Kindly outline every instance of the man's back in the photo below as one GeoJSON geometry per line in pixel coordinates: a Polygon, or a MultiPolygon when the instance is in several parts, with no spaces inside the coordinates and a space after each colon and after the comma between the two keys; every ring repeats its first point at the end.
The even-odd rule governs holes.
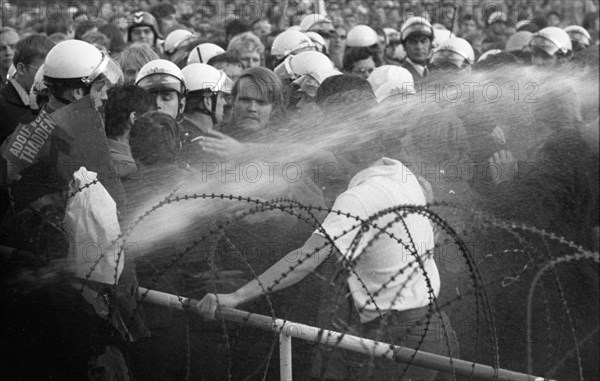
{"type": "MultiPolygon", "coordinates": [[[[369,321],[379,316],[372,301],[372,297],[380,310],[405,310],[423,307],[429,303],[428,287],[425,277],[414,256],[415,251],[420,255],[435,294],[439,292],[439,275],[432,257],[434,242],[432,226],[425,216],[410,214],[401,218],[402,213],[386,213],[380,217],[372,218],[370,227],[359,229],[361,221],[331,212],[323,224],[324,229],[335,241],[336,246],[345,259],[355,259],[354,272],[350,275],[348,283],[363,322],[369,321]],[[363,282],[369,292],[364,291],[363,282]]],[[[337,198],[333,208],[360,218],[366,220],[380,212],[402,205],[425,205],[426,201],[424,193],[415,175],[397,160],[383,158],[374,165],[358,173],[350,182],[349,189],[337,198]]]]}

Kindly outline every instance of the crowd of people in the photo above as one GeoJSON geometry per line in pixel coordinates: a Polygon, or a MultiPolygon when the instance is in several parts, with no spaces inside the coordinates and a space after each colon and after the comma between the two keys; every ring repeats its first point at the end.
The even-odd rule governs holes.
{"type": "MultiPolygon", "coordinates": [[[[281,2],[141,0],[128,2],[93,1],[87,4],[47,6],[4,2],[0,35],[0,112],[3,272],[7,281],[3,297],[13,312],[3,317],[3,338],[15,349],[2,369],[14,379],[69,379],[120,380],[244,378],[252,374],[274,376],[261,368],[273,336],[260,336],[256,343],[223,347],[221,332],[232,328],[213,322],[218,307],[249,306],[262,314],[274,307],[277,316],[454,358],[478,358],[450,324],[456,317],[437,308],[446,284],[458,287],[457,264],[441,263],[437,254],[446,236],[423,214],[388,210],[401,205],[424,206],[452,202],[475,205],[500,218],[526,223],[561,237],[583,250],[598,252],[598,64],[599,28],[598,1],[449,1],[285,0],[281,2]],[[66,254],[75,251],[73,234],[62,221],[76,216],[95,238],[111,230],[71,200],[99,183],[107,190],[106,205],[115,205],[114,225],[123,243],[136,242],[135,252],[124,251],[125,263],[112,284],[96,280],[89,274],[58,271],[60,280],[45,288],[45,270],[65,269],[66,254]],[[264,204],[259,212],[223,200],[161,216],[141,229],[140,220],[160,210],[171,196],[191,193],[248,197],[264,204]],[[195,309],[205,321],[139,301],[138,285],[200,299],[195,309]],[[81,166],[98,176],[73,188],[81,166]],[[321,288],[317,279],[341,279],[334,301],[330,282],[321,288]],[[489,88],[498,86],[506,99],[490,101],[489,88]],[[300,298],[288,288],[308,277],[300,298]],[[467,96],[460,89],[469,84],[485,88],[467,96]],[[194,240],[207,235],[209,245],[200,247],[194,240]],[[60,342],[70,350],[47,353],[60,342]],[[448,182],[450,167],[461,172],[448,182]],[[237,364],[230,359],[236,354],[247,359],[237,364]],[[260,298],[275,291],[272,302],[260,298]]],[[[315,353],[298,359],[295,377],[317,379],[445,379],[434,371],[355,356],[342,351],[298,345],[295,350],[315,353]]],[[[560,296],[588,295],[597,306],[597,263],[568,269],[575,280],[560,296]]],[[[464,224],[468,217],[451,213],[449,223],[464,224]]],[[[596,318],[583,314],[581,325],[598,323],[596,318]]],[[[591,359],[591,376],[599,370],[591,359]]],[[[523,368],[517,359],[508,365],[523,368]]],[[[104,241],[106,251],[116,243],[104,241]]]]}

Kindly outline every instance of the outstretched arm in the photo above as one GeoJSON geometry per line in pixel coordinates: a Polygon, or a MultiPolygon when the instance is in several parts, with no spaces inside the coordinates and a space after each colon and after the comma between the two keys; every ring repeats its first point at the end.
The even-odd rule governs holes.
{"type": "Polygon", "coordinates": [[[277,291],[293,285],[299,282],[318,267],[323,262],[330,252],[331,245],[327,245],[327,240],[323,237],[317,234],[312,234],[302,247],[292,251],[255,279],[231,294],[208,294],[198,303],[197,307],[202,316],[207,319],[214,319],[215,313],[218,306],[233,307],[250,301],[259,297],[265,292],[277,291]],[[319,252],[315,253],[316,248],[322,248],[319,252]],[[295,267],[291,272],[290,267],[295,267]]]}

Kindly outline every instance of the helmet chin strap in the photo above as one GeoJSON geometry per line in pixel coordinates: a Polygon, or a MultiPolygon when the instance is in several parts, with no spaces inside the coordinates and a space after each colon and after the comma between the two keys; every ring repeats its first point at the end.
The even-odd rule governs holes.
{"type": "Polygon", "coordinates": [[[213,126],[214,126],[218,124],[218,122],[216,118],[216,112],[218,96],[218,93],[213,93],[210,95],[211,101],[211,110],[209,110],[205,108],[198,108],[197,111],[203,114],[210,116],[212,120],[213,126]]]}

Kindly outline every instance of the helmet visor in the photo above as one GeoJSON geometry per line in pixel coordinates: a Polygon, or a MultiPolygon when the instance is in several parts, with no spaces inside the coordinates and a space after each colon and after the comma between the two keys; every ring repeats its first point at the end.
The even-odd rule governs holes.
{"type": "Polygon", "coordinates": [[[102,80],[106,81],[110,86],[115,85],[123,81],[124,76],[122,71],[118,64],[113,61],[109,56],[104,55],[100,63],[93,71],[89,76],[82,78],[82,80],[86,85],[90,85],[94,82],[102,80]]]}
{"type": "Polygon", "coordinates": [[[220,71],[220,76],[215,87],[216,88],[211,89],[215,92],[221,92],[225,94],[231,94],[233,87],[233,81],[222,71],[220,71]]]}
{"type": "Polygon", "coordinates": [[[305,75],[292,82],[297,85],[299,89],[299,91],[305,93],[314,99],[316,97],[318,88],[320,84],[317,80],[310,75],[305,75]]]}
{"type": "Polygon", "coordinates": [[[410,37],[419,35],[426,36],[430,38],[434,37],[433,36],[433,32],[432,28],[426,25],[421,23],[417,23],[409,26],[403,31],[402,32],[402,39],[405,40],[410,37]]]}
{"type": "Polygon", "coordinates": [[[555,55],[556,53],[560,51],[560,47],[555,42],[548,38],[543,36],[538,35],[531,38],[529,45],[531,51],[542,50],[551,56],[555,55]]]}
{"type": "Polygon", "coordinates": [[[430,60],[430,64],[435,67],[441,68],[445,68],[451,66],[455,67],[459,69],[469,65],[468,60],[457,52],[449,50],[439,50],[434,52],[430,60]]]}
{"type": "Polygon", "coordinates": [[[138,82],[136,85],[146,90],[151,92],[170,91],[175,91],[181,94],[185,93],[183,85],[179,79],[169,74],[161,73],[150,75],[145,77],[138,82]]]}
{"type": "Polygon", "coordinates": [[[585,48],[589,47],[591,43],[589,38],[581,33],[573,32],[569,32],[571,33],[568,33],[570,38],[572,42],[580,44],[578,45],[585,48]]]}

